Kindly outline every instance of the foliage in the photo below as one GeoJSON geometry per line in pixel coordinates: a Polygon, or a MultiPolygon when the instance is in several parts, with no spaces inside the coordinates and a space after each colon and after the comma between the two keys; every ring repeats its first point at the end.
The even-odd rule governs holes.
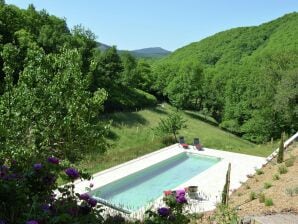
{"type": "Polygon", "coordinates": [[[284,142],[283,137],[284,135],[282,134],[281,136],[279,148],[277,159],[277,163],[282,163],[284,159],[284,142]]]}
{"type": "Polygon", "coordinates": [[[228,168],[226,175],[226,179],[222,194],[222,204],[228,206],[229,199],[230,187],[230,179],[231,167],[231,163],[229,163],[228,168]]]}
{"type": "Polygon", "coordinates": [[[283,164],[279,166],[278,167],[278,172],[281,174],[286,174],[288,171],[287,167],[283,164]]]}
{"type": "MultiPolygon", "coordinates": [[[[45,157],[51,154],[67,159],[73,162],[78,160],[82,152],[92,150],[106,151],[107,144],[104,137],[108,129],[106,125],[98,120],[98,117],[103,108],[103,103],[106,98],[106,92],[100,89],[92,94],[87,91],[88,85],[87,81],[82,75],[80,71],[80,56],[77,51],[64,49],[58,54],[50,54],[46,55],[41,49],[35,46],[28,50],[26,58],[26,62],[24,70],[20,75],[17,85],[13,85],[7,80],[7,90],[1,97],[1,102],[0,125],[6,129],[2,143],[9,159],[12,158],[21,150],[26,150],[28,158],[36,156],[41,156],[45,157]]],[[[7,74],[6,81],[14,71],[13,65],[9,64],[12,60],[10,58],[13,53],[7,56],[5,50],[3,54],[4,64],[4,70],[7,74]]],[[[5,49],[14,49],[9,45],[5,45],[5,49]]]]}
{"type": "Polygon", "coordinates": [[[290,156],[290,158],[285,161],[285,165],[286,167],[290,167],[294,165],[296,158],[295,156],[290,156]]]}
{"type": "Polygon", "coordinates": [[[175,196],[171,195],[164,197],[164,201],[167,207],[162,207],[157,209],[157,211],[148,210],[145,214],[146,214],[144,222],[144,224],[166,224],[170,223],[177,224],[186,224],[190,222],[190,220],[187,216],[186,212],[182,210],[187,202],[184,195],[180,194],[182,195],[175,196]]]}
{"type": "Polygon", "coordinates": [[[273,204],[273,200],[270,198],[266,198],[264,204],[265,202],[265,206],[272,206],[273,204]]]}
{"type": "Polygon", "coordinates": [[[221,205],[218,205],[215,211],[215,214],[210,219],[216,223],[221,224],[237,224],[239,220],[240,220],[236,211],[236,210],[229,207],[223,204],[219,204],[221,205]]]}
{"type": "Polygon", "coordinates": [[[256,170],[257,175],[261,175],[264,174],[264,171],[261,169],[256,169],[256,170]]]}
{"type": "Polygon", "coordinates": [[[155,132],[158,134],[168,135],[172,134],[177,142],[177,136],[179,133],[179,132],[181,129],[186,127],[186,120],[183,119],[182,115],[177,112],[173,112],[169,114],[166,119],[161,119],[158,125],[155,129],[155,132]]]}
{"type": "Polygon", "coordinates": [[[256,192],[252,192],[254,191],[250,192],[249,199],[251,201],[256,199],[257,197],[257,196],[256,192]]]}
{"type": "Polygon", "coordinates": [[[172,104],[176,107],[185,109],[190,107],[199,111],[204,110],[219,122],[222,127],[253,142],[262,143],[274,138],[279,138],[279,134],[284,130],[288,133],[295,133],[298,127],[297,100],[298,93],[297,88],[298,76],[296,63],[298,58],[297,44],[298,29],[296,25],[298,20],[298,13],[292,13],[259,26],[238,28],[224,31],[179,49],[153,65],[153,72],[156,78],[154,84],[156,91],[167,97],[172,104]],[[202,70],[195,75],[195,71],[198,65],[202,70]]]}
{"type": "Polygon", "coordinates": [[[266,202],[265,201],[265,194],[263,193],[259,193],[258,198],[259,198],[259,202],[262,203],[266,202]]]}
{"type": "Polygon", "coordinates": [[[270,189],[268,188],[272,187],[272,183],[268,182],[265,182],[264,184],[264,188],[266,189],[270,189]]]}
{"type": "Polygon", "coordinates": [[[273,180],[279,180],[280,178],[280,177],[277,173],[273,175],[273,180]]]}
{"type": "Polygon", "coordinates": [[[5,166],[2,162],[0,168],[1,173],[0,182],[0,204],[1,206],[0,215],[2,222],[20,224],[33,219],[37,223],[47,223],[51,224],[62,223],[103,223],[102,211],[101,206],[97,204],[96,200],[87,194],[81,195],[75,193],[73,181],[78,178],[90,178],[90,176],[73,168],[66,169],[69,164],[65,161],[61,161],[55,157],[49,157],[46,161],[42,160],[38,160],[34,165],[26,166],[30,164],[14,160],[7,160],[5,166]],[[57,182],[58,176],[72,182],[59,188],[59,195],[56,196],[57,182]]]}

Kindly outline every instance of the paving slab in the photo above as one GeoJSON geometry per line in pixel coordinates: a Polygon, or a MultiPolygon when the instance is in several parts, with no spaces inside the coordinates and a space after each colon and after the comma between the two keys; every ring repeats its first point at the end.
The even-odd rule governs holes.
{"type": "Polygon", "coordinates": [[[298,215],[290,214],[277,214],[273,215],[263,216],[254,217],[254,221],[253,224],[298,224],[298,215]]]}

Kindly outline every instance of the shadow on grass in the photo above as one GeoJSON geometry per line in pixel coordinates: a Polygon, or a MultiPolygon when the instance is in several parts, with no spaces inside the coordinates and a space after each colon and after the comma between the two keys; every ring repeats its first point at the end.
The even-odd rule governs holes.
{"type": "Polygon", "coordinates": [[[202,121],[216,127],[218,127],[218,123],[214,121],[208,120],[210,119],[204,118],[201,114],[201,116],[193,112],[189,111],[185,111],[185,115],[186,114],[192,118],[195,119],[202,121]]]}
{"type": "Polygon", "coordinates": [[[164,114],[164,115],[168,114],[166,111],[159,107],[154,107],[156,108],[152,108],[148,109],[149,111],[160,114],[164,114]]]}
{"type": "Polygon", "coordinates": [[[110,130],[107,136],[108,139],[113,140],[115,141],[119,139],[119,135],[118,135],[113,131],[110,130]]]}
{"type": "Polygon", "coordinates": [[[112,126],[116,127],[120,127],[124,126],[128,127],[132,127],[138,124],[140,125],[144,125],[148,123],[148,121],[142,116],[140,114],[128,112],[120,112],[112,114],[109,118],[114,122],[112,122],[112,126]]]}

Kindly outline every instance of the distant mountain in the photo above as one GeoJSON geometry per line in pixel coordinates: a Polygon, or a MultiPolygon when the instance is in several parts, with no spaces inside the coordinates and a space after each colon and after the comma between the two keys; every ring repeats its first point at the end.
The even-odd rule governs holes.
{"type": "MultiPolygon", "coordinates": [[[[117,50],[121,53],[122,52],[128,52],[132,54],[134,56],[138,58],[162,58],[170,54],[171,52],[162,48],[158,47],[153,47],[149,48],[146,48],[129,51],[125,50],[117,50]]],[[[101,51],[104,51],[111,47],[111,46],[102,43],[98,43],[98,46],[101,51]]]]}
{"type": "Polygon", "coordinates": [[[171,52],[162,48],[158,47],[154,47],[150,48],[147,48],[141,49],[130,51],[135,57],[150,58],[161,58],[166,56],[170,54],[171,52]]]}

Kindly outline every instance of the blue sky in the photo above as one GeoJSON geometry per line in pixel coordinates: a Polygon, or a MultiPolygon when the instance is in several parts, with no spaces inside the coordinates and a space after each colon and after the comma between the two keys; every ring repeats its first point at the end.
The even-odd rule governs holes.
{"type": "Polygon", "coordinates": [[[111,45],[115,45],[120,49],[130,50],[158,46],[170,50],[174,50],[190,43],[224,30],[236,27],[257,25],[271,20],[291,12],[298,11],[298,0],[6,0],[6,4],[14,4],[22,8],[27,8],[28,4],[33,3],[38,10],[45,9],[51,14],[65,18],[70,28],[79,23],[90,29],[97,37],[98,41],[111,45]]]}

